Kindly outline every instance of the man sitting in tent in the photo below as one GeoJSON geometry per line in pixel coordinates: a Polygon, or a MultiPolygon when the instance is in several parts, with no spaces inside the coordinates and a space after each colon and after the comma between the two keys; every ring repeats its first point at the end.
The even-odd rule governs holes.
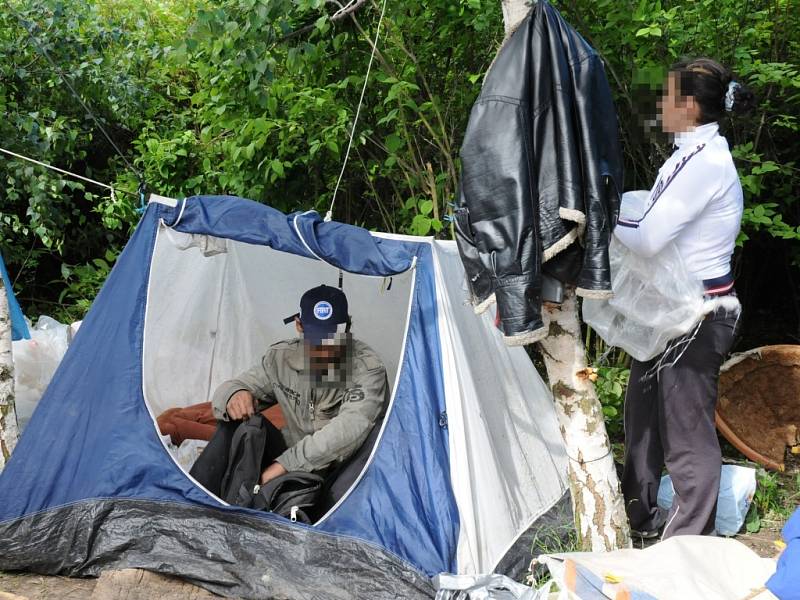
{"type": "Polygon", "coordinates": [[[368,345],[351,337],[347,298],[340,289],[323,285],[304,292],[300,302],[300,313],[294,317],[299,337],[278,342],[272,345],[259,363],[233,379],[223,382],[216,390],[212,398],[213,411],[218,423],[216,432],[191,470],[191,475],[210,491],[219,495],[222,479],[227,469],[231,443],[237,428],[254,414],[269,405],[279,403],[285,419],[285,427],[280,431],[266,419],[267,437],[262,463],[261,485],[291,471],[316,472],[324,475],[346,461],[360,448],[385,413],[390,395],[384,364],[368,345]]]}

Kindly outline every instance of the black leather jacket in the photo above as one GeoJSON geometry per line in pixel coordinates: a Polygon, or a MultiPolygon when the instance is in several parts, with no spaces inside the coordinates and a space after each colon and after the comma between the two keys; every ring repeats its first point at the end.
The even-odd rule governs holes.
{"type": "Polygon", "coordinates": [[[619,192],[622,188],[622,162],[616,114],[603,65],[595,50],[544,0],[539,1],[499,53],[484,82],[481,93],[473,107],[461,151],[462,171],[459,205],[455,213],[457,240],[478,313],[497,300],[501,328],[508,344],[519,345],[536,341],[546,336],[541,317],[541,277],[543,272],[576,287],[578,295],[600,297],[611,295],[608,246],[619,208],[619,192]]]}

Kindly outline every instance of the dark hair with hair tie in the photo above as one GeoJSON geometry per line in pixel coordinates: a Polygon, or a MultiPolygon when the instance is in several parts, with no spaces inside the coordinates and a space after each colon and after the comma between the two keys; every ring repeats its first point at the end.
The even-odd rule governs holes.
{"type": "Polygon", "coordinates": [[[706,57],[689,61],[684,61],[674,64],[669,72],[678,75],[678,84],[680,96],[692,96],[700,107],[699,124],[705,124],[721,120],[726,110],[738,114],[746,114],[753,111],[756,105],[755,95],[741,83],[734,81],[733,76],[730,71],[717,62],[706,57]]]}

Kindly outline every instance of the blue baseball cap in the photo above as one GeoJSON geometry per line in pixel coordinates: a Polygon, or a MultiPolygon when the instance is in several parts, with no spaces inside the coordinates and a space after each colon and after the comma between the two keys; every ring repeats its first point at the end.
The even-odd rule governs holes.
{"type": "Polygon", "coordinates": [[[321,285],[305,292],[300,301],[300,320],[303,327],[303,334],[305,339],[314,345],[320,345],[324,339],[332,338],[339,325],[347,323],[349,318],[347,298],[342,290],[331,286],[321,285]]]}

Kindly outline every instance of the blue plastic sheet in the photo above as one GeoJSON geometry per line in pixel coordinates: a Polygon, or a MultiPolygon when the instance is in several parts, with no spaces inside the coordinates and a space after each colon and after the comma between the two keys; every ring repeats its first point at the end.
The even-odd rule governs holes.
{"type": "Polygon", "coordinates": [[[21,309],[13,292],[12,283],[10,279],[1,254],[0,256],[0,274],[2,278],[8,301],[12,327],[12,338],[14,341],[22,339],[30,339],[30,334],[21,309]]]}
{"type": "Polygon", "coordinates": [[[776,572],[767,582],[768,589],[780,600],[800,600],[800,508],[798,508],[783,528],[782,534],[787,546],[778,560],[776,572]]]}

